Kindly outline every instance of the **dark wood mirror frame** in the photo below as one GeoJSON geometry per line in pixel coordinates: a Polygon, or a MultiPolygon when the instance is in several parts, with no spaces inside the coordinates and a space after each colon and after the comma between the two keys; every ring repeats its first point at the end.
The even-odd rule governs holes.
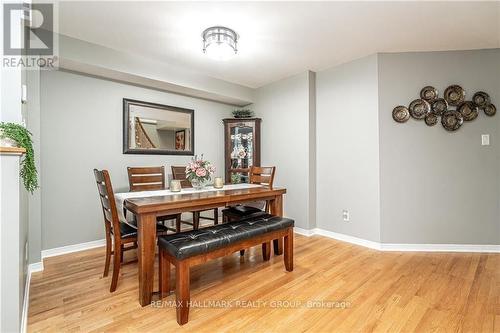
{"type": "Polygon", "coordinates": [[[123,154],[138,154],[161,155],[194,155],[194,109],[189,109],[171,106],[147,102],[124,98],[123,101],[123,154]],[[190,114],[191,121],[190,150],[184,150],[152,149],[130,148],[129,145],[129,111],[130,105],[135,105],[166,110],[170,111],[179,112],[190,114]]]}

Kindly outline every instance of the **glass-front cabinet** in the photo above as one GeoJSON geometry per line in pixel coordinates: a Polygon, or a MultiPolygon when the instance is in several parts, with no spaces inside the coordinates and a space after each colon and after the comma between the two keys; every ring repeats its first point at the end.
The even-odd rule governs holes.
{"type": "Polygon", "coordinates": [[[261,119],[257,118],[232,118],[228,119],[224,119],[225,143],[225,179],[226,183],[249,183],[248,175],[250,166],[260,166],[260,127],[261,119]]]}

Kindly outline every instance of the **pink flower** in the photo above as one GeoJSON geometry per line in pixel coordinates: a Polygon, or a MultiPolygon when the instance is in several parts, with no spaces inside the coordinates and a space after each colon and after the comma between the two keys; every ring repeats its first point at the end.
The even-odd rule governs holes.
{"type": "Polygon", "coordinates": [[[198,177],[202,177],[206,176],[207,171],[205,171],[207,170],[203,168],[199,168],[196,170],[196,174],[198,177]]]}

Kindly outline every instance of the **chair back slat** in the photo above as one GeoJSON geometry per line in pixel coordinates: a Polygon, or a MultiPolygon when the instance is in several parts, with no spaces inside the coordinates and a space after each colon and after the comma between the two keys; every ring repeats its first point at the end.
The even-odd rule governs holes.
{"type": "Polygon", "coordinates": [[[186,179],[186,167],[182,166],[173,166],[171,167],[172,173],[172,179],[175,180],[180,180],[182,189],[183,188],[191,188],[192,186],[190,182],[186,179]]]}
{"type": "Polygon", "coordinates": [[[105,223],[109,223],[113,231],[114,237],[120,239],[120,222],[118,216],[114,194],[108,170],[100,170],[94,169],[94,174],[97,186],[105,223]]]}
{"type": "Polygon", "coordinates": [[[275,167],[260,167],[252,166],[250,170],[250,183],[255,184],[260,184],[269,186],[271,189],[273,186],[275,171],[275,167]]]}
{"type": "Polygon", "coordinates": [[[164,166],[159,167],[127,167],[129,183],[130,191],[140,191],[157,190],[161,190],[165,189],[165,170],[164,166]]]}

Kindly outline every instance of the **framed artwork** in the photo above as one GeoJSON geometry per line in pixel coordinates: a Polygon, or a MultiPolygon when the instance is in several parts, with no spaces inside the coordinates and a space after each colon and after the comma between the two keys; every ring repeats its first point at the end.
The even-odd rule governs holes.
{"type": "Polygon", "coordinates": [[[178,150],[185,150],[186,138],[185,139],[186,131],[184,130],[180,130],[175,132],[175,149],[178,150]]]}

